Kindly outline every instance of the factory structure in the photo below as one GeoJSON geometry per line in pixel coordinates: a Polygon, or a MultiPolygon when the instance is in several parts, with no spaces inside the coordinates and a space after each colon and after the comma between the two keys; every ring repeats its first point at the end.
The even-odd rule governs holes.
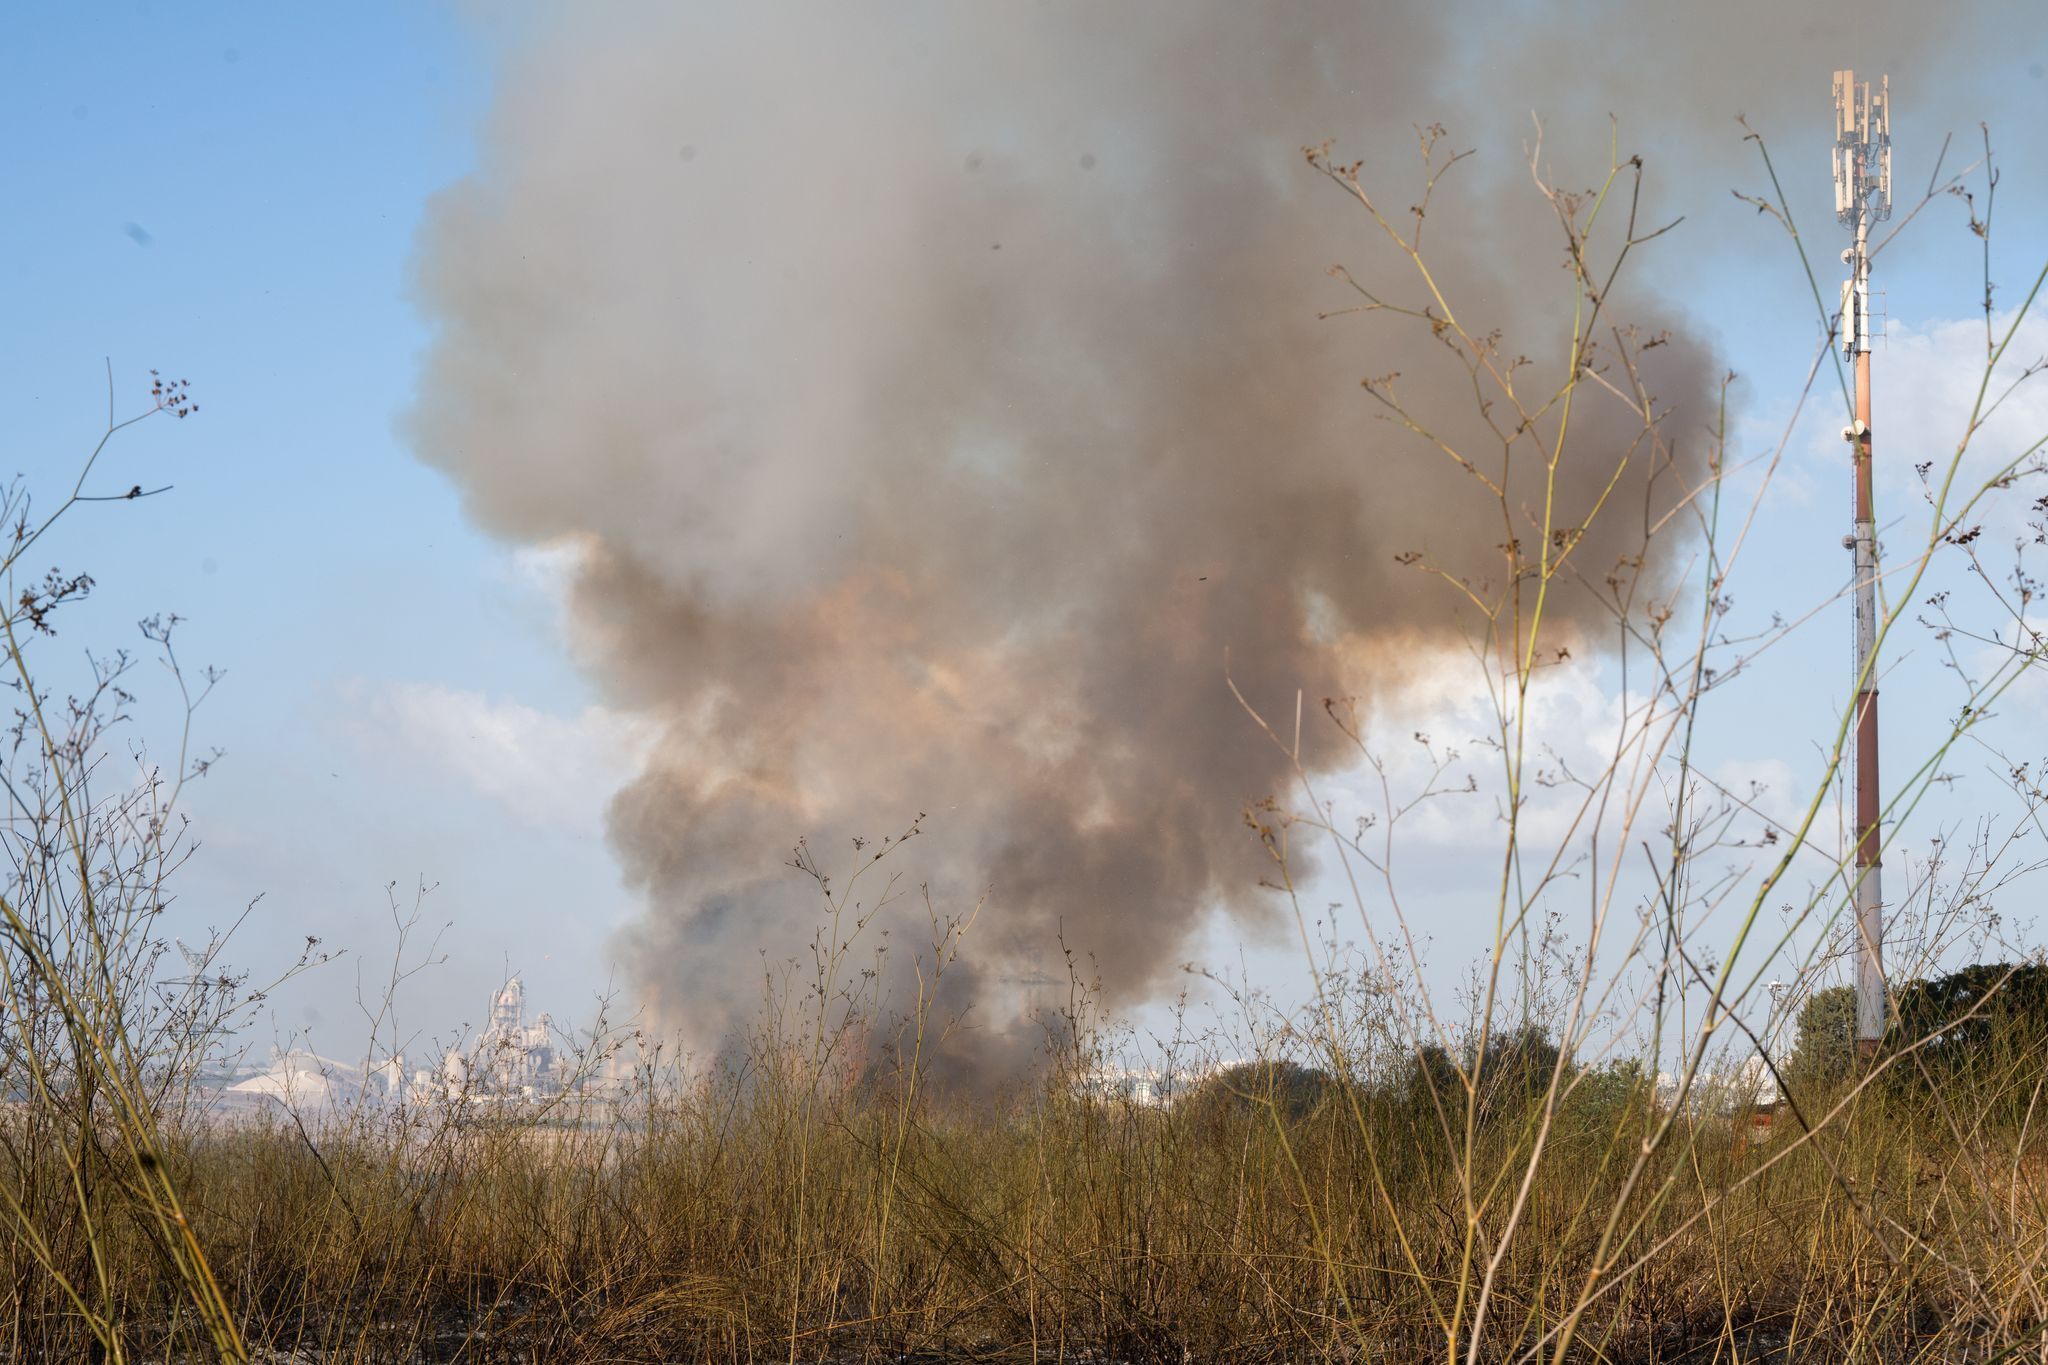
{"type": "Polygon", "coordinates": [[[555,1048],[550,1015],[542,1011],[531,1024],[526,1021],[524,981],[514,974],[494,996],[487,1025],[465,1045],[458,1045],[445,1052],[437,1073],[423,1070],[414,1073],[410,1083],[423,1099],[428,1096],[450,1099],[545,1099],[561,1093],[567,1080],[565,1060],[555,1048]]]}
{"type": "Polygon", "coordinates": [[[1119,1104],[1142,1108],[1166,1108],[1193,1093],[1205,1081],[1242,1062],[1217,1062],[1203,1065],[1162,1068],[1156,1066],[1101,1064],[1085,1070],[1075,1081],[1072,1088],[1076,1097],[1101,1103],[1119,1104]]]}
{"type": "Polygon", "coordinates": [[[402,1052],[365,1065],[325,1057],[303,1047],[277,1050],[263,1070],[225,1084],[213,1095],[212,1113],[229,1120],[279,1112],[306,1113],[389,1108],[407,1105],[507,1106],[542,1103],[567,1095],[600,1100],[612,1099],[624,1091],[630,1062],[614,1048],[596,1067],[559,1047],[550,1014],[543,1012],[528,1021],[524,980],[514,974],[492,997],[486,1024],[475,1035],[445,1050],[436,1065],[409,1070],[402,1052]]]}

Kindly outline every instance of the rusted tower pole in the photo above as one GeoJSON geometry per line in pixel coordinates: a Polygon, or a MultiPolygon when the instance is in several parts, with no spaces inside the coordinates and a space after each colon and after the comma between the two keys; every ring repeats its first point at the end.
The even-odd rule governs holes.
{"type": "Polygon", "coordinates": [[[1878,571],[1872,484],[1872,426],[1869,225],[1891,215],[1888,77],[1881,77],[1875,90],[1846,70],[1835,72],[1836,138],[1834,162],[1838,219],[1852,229],[1852,246],[1842,254],[1851,274],[1843,286],[1840,328],[1843,348],[1854,367],[1854,419],[1844,433],[1853,450],[1853,533],[1846,541],[1854,556],[1855,644],[1855,899],[1857,932],[1856,1039],[1859,1056],[1872,1057],[1885,1029],[1886,1007],[1882,955],[1883,921],[1880,826],[1876,584],[1878,571]]]}

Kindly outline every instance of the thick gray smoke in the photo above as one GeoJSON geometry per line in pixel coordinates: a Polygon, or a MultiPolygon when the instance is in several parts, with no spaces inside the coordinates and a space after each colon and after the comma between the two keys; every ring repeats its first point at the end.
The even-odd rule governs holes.
{"type": "MultiPolygon", "coordinates": [[[[664,736],[610,813],[613,842],[647,907],[621,953],[659,1014],[708,1047],[760,1004],[763,972],[805,952],[817,914],[816,890],[782,864],[804,834],[829,868],[924,811],[926,834],[902,859],[947,909],[992,890],[956,986],[989,1056],[1016,1001],[1002,986],[1055,962],[1059,938],[1093,959],[1114,999],[1145,997],[1216,905],[1257,921],[1264,856],[1240,823],[1243,803],[1285,785],[1284,764],[1226,690],[1224,660],[1253,704],[1291,717],[1294,697],[1372,695],[1417,648],[1470,631],[1445,587],[1394,562],[1410,549],[1476,578],[1500,573],[1501,508],[1438,454],[1375,417],[1359,378],[1399,369],[1407,398],[1466,439],[1477,430],[1464,377],[1419,331],[1372,318],[1317,322],[1316,312],[1352,302],[1323,272],[1339,260],[1409,304],[1422,295],[1360,209],[1304,166],[1300,146],[1334,136],[1398,213],[1418,191],[1413,125],[1442,117],[1478,155],[1439,192],[1428,226],[1436,271],[1469,315],[1556,376],[1562,360],[1563,245],[1522,159],[1532,106],[1579,120],[1555,159],[1567,183],[1592,183],[1605,167],[1604,41],[1640,100],[1651,213],[1672,211],[1664,162],[1699,175],[1688,117],[1736,147],[1730,113],[1797,93],[1823,120],[1831,33],[1790,40],[1766,57],[1785,74],[1690,92],[1691,71],[1646,77],[1652,34],[1618,34],[1589,7],[1520,41],[1450,10],[1184,2],[1137,5],[581,7],[509,63],[476,174],[436,202],[425,237],[420,290],[437,329],[412,426],[420,454],[456,479],[477,522],[506,538],[579,547],[574,606],[595,673],[616,702],[659,716],[664,736]]],[[[1615,310],[1678,333],[1650,374],[1678,451],[1675,469],[1640,450],[1625,491],[1633,507],[1674,496],[1702,458],[1717,364],[1685,335],[1676,310],[1638,296],[1615,310]]],[[[1587,505],[1640,425],[1618,402],[1575,413],[1560,522],[1587,505]]],[[[1627,515],[1577,553],[1595,579],[1635,547],[1627,515]]],[[[1308,761],[1340,761],[1330,726],[1307,725],[1308,761]]],[[[1686,61],[1738,46],[1703,30],[1686,61]]]]}

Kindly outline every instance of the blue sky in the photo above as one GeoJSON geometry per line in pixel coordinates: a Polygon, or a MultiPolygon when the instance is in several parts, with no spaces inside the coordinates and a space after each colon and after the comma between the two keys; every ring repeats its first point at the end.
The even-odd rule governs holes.
{"type": "MultiPolygon", "coordinates": [[[[182,885],[183,933],[230,922],[249,898],[264,895],[235,952],[260,973],[313,933],[376,964],[390,945],[382,884],[440,880],[428,917],[456,922],[460,958],[437,982],[436,1028],[464,1019],[455,1002],[480,997],[511,952],[544,994],[586,1001],[605,974],[598,947],[622,903],[592,820],[573,831],[519,830],[520,858],[505,857],[505,813],[439,768],[415,762],[360,721],[361,702],[387,684],[425,680],[574,714],[586,692],[560,645],[549,600],[518,575],[508,551],[470,531],[446,482],[414,461],[395,432],[424,331],[406,296],[413,237],[425,198],[466,171],[487,90],[484,49],[448,9],[432,5],[325,7],[51,7],[10,17],[0,59],[11,211],[0,224],[0,251],[18,266],[0,279],[1,341],[12,464],[38,487],[53,487],[92,444],[105,409],[107,357],[123,413],[145,402],[149,368],[191,379],[203,410],[195,421],[140,426],[113,448],[107,479],[176,485],[165,498],[91,509],[52,551],[53,561],[90,568],[101,588],[53,645],[49,656],[132,643],[134,621],[158,610],[185,615],[181,655],[228,674],[200,718],[199,740],[226,748],[229,760],[191,794],[205,848],[182,885]]],[[[308,979],[280,1012],[284,1025],[313,1024],[353,1008],[352,967],[308,979]]],[[[163,735],[160,714],[144,711],[144,730],[163,735]]],[[[144,672],[145,704],[164,693],[144,672]]]]}
{"type": "MultiPolygon", "coordinates": [[[[565,644],[545,562],[473,531],[446,481],[414,460],[399,431],[426,331],[407,294],[416,231],[428,198],[469,171],[494,78],[491,41],[450,7],[41,6],[11,13],[0,52],[8,212],[0,217],[0,389],[14,469],[40,488],[62,479],[98,434],[110,357],[121,411],[142,403],[151,366],[191,380],[203,410],[194,422],[145,424],[115,447],[106,482],[175,483],[162,499],[90,508],[52,549],[52,561],[93,572],[101,587],[48,653],[129,643],[135,619],[160,610],[185,615],[182,655],[228,674],[200,717],[199,738],[229,756],[190,798],[204,850],[187,871],[178,916],[192,938],[263,896],[235,952],[261,974],[315,934],[380,978],[393,943],[383,885],[438,882],[424,916],[451,956],[413,996],[418,1026],[443,1032],[475,1016],[506,963],[527,973],[537,1003],[573,1015],[606,983],[606,933],[632,911],[601,838],[601,801],[631,746],[630,724],[599,712],[565,644]],[[543,746],[530,771],[507,776],[506,755],[520,744],[543,746]]],[[[1729,198],[1666,249],[1690,310],[1741,372],[1745,443],[1758,450],[1780,426],[1814,339],[1804,282],[1782,238],[1729,198]]],[[[1792,466],[1758,530],[1753,574],[1802,602],[1827,591],[1847,568],[1836,544],[1847,494],[1826,435],[1839,421],[1823,377],[1820,411],[1791,444],[1792,466]]],[[[2034,136],[2048,90],[2037,55],[2015,50],[1992,65],[1979,93],[2006,154],[1998,275],[2010,291],[2046,249],[2034,136]]],[[[1980,285],[1954,206],[1944,202],[1880,269],[1892,317],[1929,367],[1943,324],[1970,317],[1980,285]]],[[[1800,764],[1839,695],[1740,694],[1724,742],[1728,762],[1800,764]]],[[[1824,292],[1833,291],[1839,238],[1825,212],[1826,71],[1815,71],[1814,119],[1776,141],[1780,174],[1795,185],[1824,292]]],[[[301,980],[279,999],[278,1029],[346,1029],[355,1003],[356,970],[347,960],[301,980]]],[[[1789,649],[1792,671],[1830,679],[1846,667],[1847,620],[1810,629],[1789,649]]],[[[1936,133],[1907,119],[1913,93],[1900,89],[1900,199],[1924,182],[1936,133]]],[[[1880,428],[1903,399],[1880,351],[1880,428]]],[[[162,733],[159,687],[145,689],[144,728],[162,733]]],[[[1762,190],[1760,168],[1736,165],[1736,185],[1762,190]]],[[[1953,159],[1975,156],[1974,128],[1962,126],[1953,159]]]]}

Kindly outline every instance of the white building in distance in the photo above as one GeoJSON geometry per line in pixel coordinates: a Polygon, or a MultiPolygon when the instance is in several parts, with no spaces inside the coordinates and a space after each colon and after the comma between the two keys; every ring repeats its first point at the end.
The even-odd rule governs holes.
{"type": "Polygon", "coordinates": [[[532,1099],[559,1094],[564,1081],[564,1061],[555,1048],[550,1016],[543,1011],[530,1025],[526,1020],[523,979],[515,975],[494,995],[488,1023],[466,1046],[458,1045],[445,1053],[438,1079],[426,1072],[416,1073],[415,1080],[424,1090],[437,1082],[441,1093],[449,1098],[532,1099]]]}

